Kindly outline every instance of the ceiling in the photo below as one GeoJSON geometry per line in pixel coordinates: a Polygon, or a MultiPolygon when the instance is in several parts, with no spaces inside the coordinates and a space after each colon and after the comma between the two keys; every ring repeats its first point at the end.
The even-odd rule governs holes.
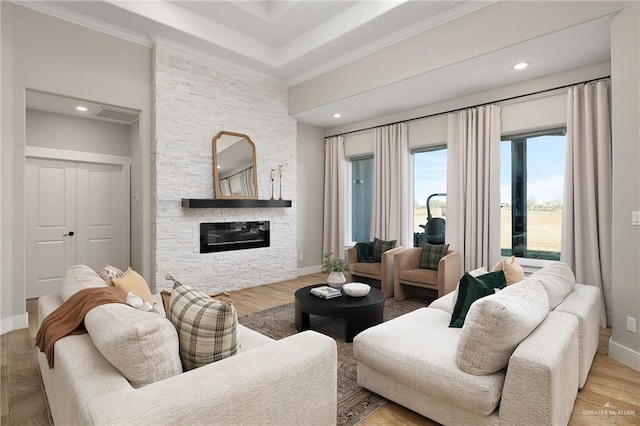
{"type": "Polygon", "coordinates": [[[135,123],[139,118],[139,111],[92,102],[28,89],[25,94],[25,100],[26,108],[82,118],[93,119],[115,123],[129,125],[135,123]],[[83,108],[81,111],[76,108],[83,108]]]}
{"type": "MultiPolygon", "coordinates": [[[[157,39],[214,56],[250,70],[271,76],[289,86],[305,81],[379,50],[483,8],[494,1],[427,1],[417,0],[371,1],[301,0],[293,1],[271,0],[247,1],[226,0],[210,1],[155,0],[143,1],[29,1],[13,0],[18,4],[149,46],[157,39]]],[[[469,59],[404,80],[295,114],[297,120],[324,127],[333,127],[425,104],[610,59],[610,50],[608,18],[602,18],[469,59]],[[510,66],[522,60],[531,62],[531,67],[517,73],[510,66]],[[339,111],[344,115],[337,121],[331,115],[339,111]]]]}

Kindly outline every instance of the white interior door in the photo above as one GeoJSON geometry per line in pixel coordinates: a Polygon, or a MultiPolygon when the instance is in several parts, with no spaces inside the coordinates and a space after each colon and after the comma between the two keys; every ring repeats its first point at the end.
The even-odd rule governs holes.
{"type": "Polygon", "coordinates": [[[27,264],[26,277],[27,281],[26,294],[28,298],[59,292],[63,276],[67,268],[75,264],[75,232],[76,208],[76,163],[60,161],[28,159],[26,166],[26,228],[27,239],[26,254],[27,264]]]}
{"type": "Polygon", "coordinates": [[[27,299],[59,292],[65,271],[74,264],[84,264],[99,272],[105,265],[110,264],[124,270],[130,263],[130,219],[129,196],[130,171],[128,166],[61,161],[28,158],[26,170],[26,207],[27,243],[26,254],[27,280],[26,287],[27,299]]]}
{"type": "Polygon", "coordinates": [[[77,263],[85,264],[98,272],[107,264],[115,266],[123,270],[129,265],[129,186],[122,166],[97,164],[78,163],[78,206],[76,254],[77,263]]]}

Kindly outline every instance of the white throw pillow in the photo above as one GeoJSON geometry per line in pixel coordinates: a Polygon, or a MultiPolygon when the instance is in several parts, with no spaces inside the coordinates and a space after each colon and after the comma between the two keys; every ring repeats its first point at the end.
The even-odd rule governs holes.
{"type": "Polygon", "coordinates": [[[155,309],[155,305],[148,302],[131,292],[129,292],[126,297],[126,303],[130,306],[144,312],[151,312],[160,313],[155,309]]]}
{"type": "Polygon", "coordinates": [[[110,287],[96,272],[86,265],[79,264],[70,267],[64,274],[61,292],[61,297],[63,301],[68,300],[72,295],[81,290],[86,288],[103,287],[110,287]]]}
{"type": "Polygon", "coordinates": [[[531,274],[529,278],[538,281],[543,285],[549,300],[550,310],[555,309],[575,287],[576,281],[574,273],[566,263],[560,262],[555,262],[531,274]]]}
{"type": "Polygon", "coordinates": [[[117,278],[123,275],[123,271],[116,267],[111,265],[106,265],[99,274],[102,279],[110,285],[114,285],[113,284],[111,280],[113,278],[117,278]]]}
{"type": "Polygon", "coordinates": [[[182,373],[182,368],[179,352],[179,343],[177,333],[171,322],[161,315],[151,312],[143,312],[125,304],[104,304],[90,310],[85,317],[85,326],[95,346],[106,359],[136,388],[182,373]]]}
{"type": "Polygon", "coordinates": [[[543,286],[535,281],[525,280],[519,283],[509,286],[497,293],[480,299],[472,304],[466,317],[458,343],[456,360],[459,368],[468,373],[476,375],[485,375],[494,373],[508,366],[510,356],[521,341],[525,338],[542,322],[549,312],[549,302],[543,286]]]}

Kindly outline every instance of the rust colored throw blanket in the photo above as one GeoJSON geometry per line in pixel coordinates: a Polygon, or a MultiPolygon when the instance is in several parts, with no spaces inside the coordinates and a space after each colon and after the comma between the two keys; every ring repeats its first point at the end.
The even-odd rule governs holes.
{"type": "Polygon", "coordinates": [[[45,318],[41,325],[36,337],[36,345],[46,356],[50,368],[54,367],[54,345],[60,339],[68,335],[76,335],[83,334],[87,332],[84,326],[84,316],[93,308],[100,305],[110,303],[126,303],[126,299],[123,293],[118,289],[114,287],[99,287],[97,288],[88,288],[78,291],[54,311],[45,318]]]}

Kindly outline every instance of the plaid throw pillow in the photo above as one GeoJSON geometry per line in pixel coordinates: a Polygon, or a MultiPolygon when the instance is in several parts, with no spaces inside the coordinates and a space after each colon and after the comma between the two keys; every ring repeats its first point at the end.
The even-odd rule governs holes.
{"type": "Polygon", "coordinates": [[[237,334],[237,315],[233,304],[212,298],[206,294],[175,281],[170,301],[169,318],[178,332],[180,353],[183,369],[187,371],[225,358],[236,354],[240,347],[237,334]]]}
{"type": "Polygon", "coordinates": [[[438,245],[426,244],[422,246],[420,268],[424,269],[437,270],[440,259],[446,255],[450,244],[438,245]]]}
{"type": "Polygon", "coordinates": [[[373,257],[376,262],[381,262],[381,257],[384,252],[393,248],[396,246],[396,240],[386,241],[381,240],[377,238],[374,238],[373,245],[373,257]]]}

